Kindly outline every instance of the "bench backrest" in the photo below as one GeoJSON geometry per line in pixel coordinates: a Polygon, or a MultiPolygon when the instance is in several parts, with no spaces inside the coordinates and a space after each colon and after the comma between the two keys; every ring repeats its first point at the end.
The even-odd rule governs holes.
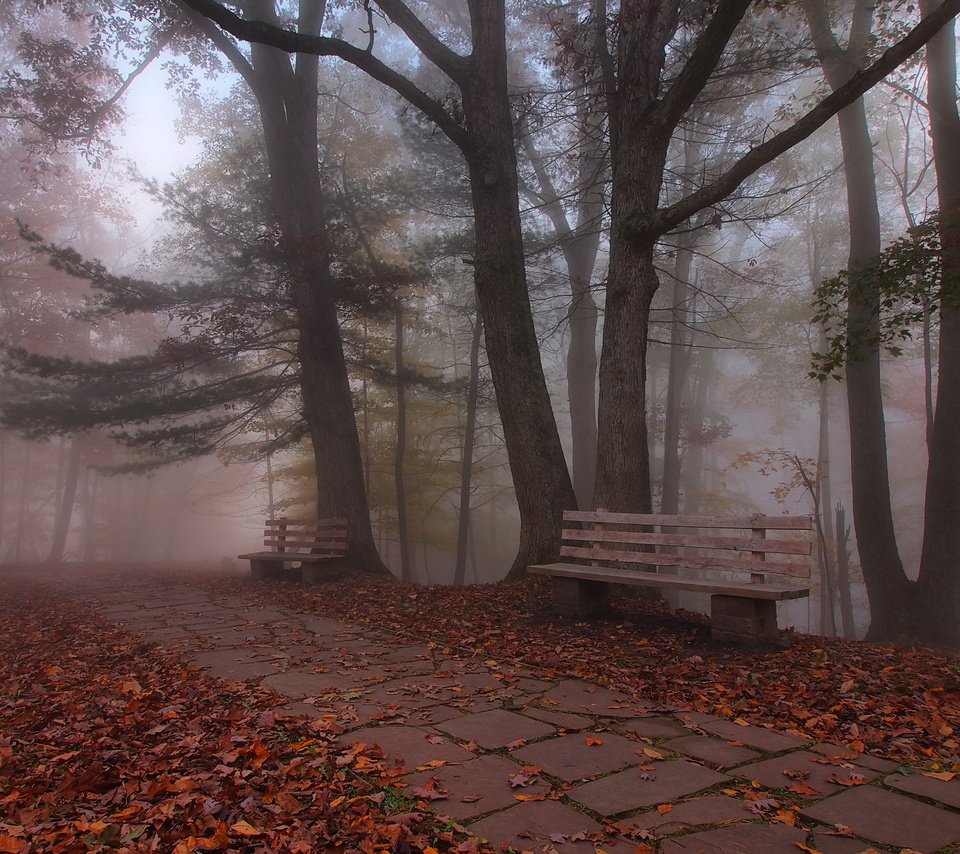
{"type": "Polygon", "coordinates": [[[338,555],[345,553],[347,545],[348,525],[347,520],[337,518],[313,520],[300,520],[281,517],[276,519],[267,520],[264,533],[264,545],[279,553],[304,554],[323,554],[338,555]]]}
{"type": "Polygon", "coordinates": [[[648,568],[667,566],[700,570],[737,571],[750,573],[752,581],[762,582],[766,574],[810,578],[810,561],[805,559],[812,551],[812,518],[808,516],[767,516],[758,514],[738,517],[690,516],[615,513],[600,511],[565,511],[561,557],[587,560],[594,564],[633,564],[648,568]],[[768,537],[769,532],[796,532],[792,537],[768,537]]]}

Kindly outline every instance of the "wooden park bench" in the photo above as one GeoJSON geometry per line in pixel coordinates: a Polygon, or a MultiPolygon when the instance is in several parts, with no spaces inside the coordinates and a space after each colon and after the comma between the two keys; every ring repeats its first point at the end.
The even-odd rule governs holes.
{"type": "Polygon", "coordinates": [[[776,602],[809,596],[810,565],[812,517],[755,515],[738,517],[685,516],[565,511],[561,557],[581,560],[529,567],[530,572],[553,577],[553,606],[556,613],[581,618],[593,617],[606,609],[607,586],[611,583],[674,590],[696,591],[711,594],[712,639],[745,643],[774,642],[778,637],[776,602]]]}
{"type": "Polygon", "coordinates": [[[328,564],[344,557],[347,546],[348,520],[336,518],[311,521],[282,518],[267,520],[264,532],[264,545],[269,547],[268,551],[240,554],[239,559],[249,560],[253,578],[278,577],[283,570],[300,567],[303,582],[317,581],[323,564],[328,564]]]}

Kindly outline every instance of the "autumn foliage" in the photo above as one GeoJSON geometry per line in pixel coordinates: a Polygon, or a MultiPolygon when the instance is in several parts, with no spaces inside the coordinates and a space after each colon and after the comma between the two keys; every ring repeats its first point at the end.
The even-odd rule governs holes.
{"type": "Polygon", "coordinates": [[[100,620],[91,610],[59,598],[51,589],[0,579],[0,852],[7,854],[34,852],[127,852],[262,851],[278,852],[357,851],[369,854],[386,850],[414,854],[433,848],[473,854],[479,847],[448,827],[434,827],[432,818],[416,810],[414,801],[384,794],[398,773],[373,746],[338,747],[333,741],[340,731],[329,722],[278,717],[268,710],[283,701],[267,690],[203,677],[174,654],[100,620]]]}

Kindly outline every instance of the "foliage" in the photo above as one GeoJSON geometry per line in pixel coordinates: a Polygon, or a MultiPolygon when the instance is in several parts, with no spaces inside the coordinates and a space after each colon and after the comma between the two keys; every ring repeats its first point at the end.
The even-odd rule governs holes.
{"type": "Polygon", "coordinates": [[[264,710],[282,701],[268,690],[202,677],[170,651],[134,637],[45,586],[5,579],[0,587],[0,716],[5,721],[0,746],[0,851],[21,854],[31,851],[166,851],[178,854],[209,850],[301,852],[347,848],[365,851],[443,851],[477,854],[480,846],[410,810],[411,801],[386,794],[397,774],[376,750],[338,745],[339,728],[332,721],[278,716],[264,710]]]}
{"type": "MultiPolygon", "coordinates": [[[[791,647],[774,655],[750,650],[720,647],[711,642],[707,618],[626,596],[614,596],[611,617],[590,624],[543,618],[550,593],[547,579],[529,578],[517,584],[465,587],[414,587],[370,579],[334,581],[315,594],[271,584],[254,588],[265,602],[372,625],[503,662],[523,663],[540,669],[551,678],[561,675],[587,679],[670,708],[690,709],[786,730],[805,738],[864,748],[903,761],[957,762],[960,747],[954,733],[960,729],[960,664],[955,656],[928,649],[913,650],[807,635],[794,635],[791,647]]],[[[232,582],[216,580],[217,591],[223,592],[232,582]]],[[[231,584],[251,592],[250,584],[237,580],[231,584]]]]}
{"type": "Polygon", "coordinates": [[[893,356],[902,355],[904,343],[912,339],[918,326],[939,313],[946,299],[952,307],[960,297],[956,283],[944,281],[942,275],[939,216],[934,214],[888,246],[875,260],[854,270],[845,270],[821,283],[815,293],[813,322],[825,326],[827,351],[814,353],[811,377],[821,381],[831,377],[839,379],[844,362],[861,360],[870,349],[880,347],[893,356]],[[875,323],[855,326],[846,322],[846,302],[851,299],[867,304],[875,300],[879,311],[872,319],[875,323]]]}

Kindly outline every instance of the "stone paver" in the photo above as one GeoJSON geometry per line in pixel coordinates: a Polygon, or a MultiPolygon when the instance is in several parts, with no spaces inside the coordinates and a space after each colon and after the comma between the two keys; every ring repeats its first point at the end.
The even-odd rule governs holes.
{"type": "Polygon", "coordinates": [[[807,793],[800,796],[807,798],[831,795],[859,782],[868,783],[877,778],[880,773],[861,767],[845,767],[838,765],[825,765],[816,760],[824,758],[810,751],[796,751],[769,760],[742,766],[730,772],[738,776],[757,781],[768,787],[783,788],[801,784],[816,790],[818,794],[807,793]]]}
{"type": "Polygon", "coordinates": [[[750,820],[756,817],[747,810],[745,803],[724,795],[713,795],[672,804],[669,811],[661,812],[653,810],[619,821],[617,825],[621,832],[635,835],[635,831],[649,831],[658,836],[668,836],[697,826],[750,820]]]}
{"type": "Polygon", "coordinates": [[[535,782],[520,789],[511,788],[509,781],[511,775],[521,772],[521,766],[497,755],[485,755],[459,765],[449,765],[412,775],[406,778],[407,787],[400,791],[410,797],[416,797],[415,789],[426,785],[432,780],[436,780],[438,790],[446,793],[446,800],[431,802],[433,809],[442,814],[465,820],[491,812],[517,805],[516,794],[528,796],[546,795],[551,787],[545,782],[535,782]]]}
{"type": "Polygon", "coordinates": [[[552,679],[515,665],[497,664],[338,620],[254,603],[241,595],[207,594],[184,586],[139,580],[119,586],[75,577],[72,582],[110,618],[147,639],[173,647],[208,674],[230,679],[256,680],[289,699],[272,710],[278,717],[299,715],[341,728],[340,745],[363,744],[371,760],[404,767],[399,791],[412,796],[423,785],[443,793],[440,799],[420,802],[420,807],[455,819],[498,846],[560,854],[614,851],[618,831],[624,852],[632,851],[639,839],[653,840],[658,854],[794,854],[805,841],[824,854],[856,854],[874,845],[931,852],[960,841],[960,780],[945,781],[902,770],[895,762],[759,727],[693,711],[675,711],[577,679],[552,679]],[[746,779],[768,789],[803,788],[776,798],[805,802],[801,829],[763,821],[737,793],[746,779]],[[533,780],[526,787],[510,788],[510,775],[520,772],[533,780]],[[830,833],[836,823],[852,828],[855,838],[830,833]],[[605,831],[594,817],[622,817],[605,831]]]}
{"type": "Polygon", "coordinates": [[[960,840],[960,815],[950,813],[902,795],[888,792],[873,786],[860,786],[842,792],[803,810],[804,815],[829,825],[842,824],[852,829],[855,834],[871,841],[892,846],[910,848],[925,854],[960,840]]]}
{"type": "Polygon", "coordinates": [[[540,703],[541,707],[567,712],[619,718],[634,718],[637,714],[639,705],[628,696],[579,680],[565,680],[542,696],[540,703]]]}
{"type": "Polygon", "coordinates": [[[686,835],[678,839],[667,840],[661,844],[660,854],[796,854],[799,850],[797,843],[804,843],[807,834],[797,829],[778,824],[776,825],[737,825],[686,835]]]}
{"type": "Polygon", "coordinates": [[[721,739],[708,736],[687,735],[681,738],[672,739],[665,742],[663,746],[678,753],[716,765],[724,768],[736,766],[759,758],[761,754],[749,748],[735,745],[721,739]]]}
{"type": "Polygon", "coordinates": [[[559,730],[578,731],[594,726],[595,721],[589,717],[532,706],[527,706],[521,711],[524,715],[556,726],[559,730]]]}
{"type": "Polygon", "coordinates": [[[340,744],[350,747],[360,742],[369,746],[379,745],[389,759],[401,765],[409,772],[434,761],[449,763],[465,763],[475,758],[475,754],[456,745],[431,730],[409,726],[388,725],[380,727],[369,727],[353,731],[338,738],[340,744]]]}
{"type": "Polygon", "coordinates": [[[740,742],[748,746],[758,748],[767,752],[778,752],[798,748],[809,743],[803,739],[755,726],[742,726],[728,720],[718,720],[699,724],[701,729],[729,740],[740,742]]]}
{"type": "Polygon", "coordinates": [[[528,741],[553,734],[556,730],[551,726],[502,709],[494,709],[489,711],[469,715],[438,724],[437,728],[462,741],[473,742],[489,750],[505,747],[519,741],[528,741]]]}
{"type": "Polygon", "coordinates": [[[895,774],[886,777],[883,781],[886,785],[896,789],[925,797],[946,804],[960,810],[960,780],[956,779],[945,781],[920,774],[895,774]]]}
{"type": "Polygon", "coordinates": [[[600,824],[573,808],[552,800],[524,802],[507,810],[496,813],[467,827],[471,832],[487,839],[495,847],[507,845],[516,850],[529,850],[544,851],[544,845],[554,849],[561,854],[594,854],[597,845],[590,841],[569,842],[569,837],[581,834],[591,834],[603,830],[600,824]]]}
{"type": "Polygon", "coordinates": [[[649,716],[623,722],[611,727],[616,731],[625,735],[631,734],[643,738],[654,740],[679,737],[690,734],[690,730],[685,727],[674,718],[658,716],[649,716]]]}
{"type": "Polygon", "coordinates": [[[601,734],[582,733],[565,735],[523,747],[512,752],[513,756],[524,763],[537,766],[557,778],[570,782],[621,769],[641,762],[637,752],[640,745],[613,733],[605,732],[601,734]],[[601,744],[587,743],[599,739],[601,744]]]}
{"type": "Polygon", "coordinates": [[[666,803],[728,780],[726,776],[697,764],[681,760],[670,760],[656,763],[643,769],[631,768],[582,785],[572,790],[569,795],[575,801],[600,814],[613,815],[643,807],[666,803]]]}

